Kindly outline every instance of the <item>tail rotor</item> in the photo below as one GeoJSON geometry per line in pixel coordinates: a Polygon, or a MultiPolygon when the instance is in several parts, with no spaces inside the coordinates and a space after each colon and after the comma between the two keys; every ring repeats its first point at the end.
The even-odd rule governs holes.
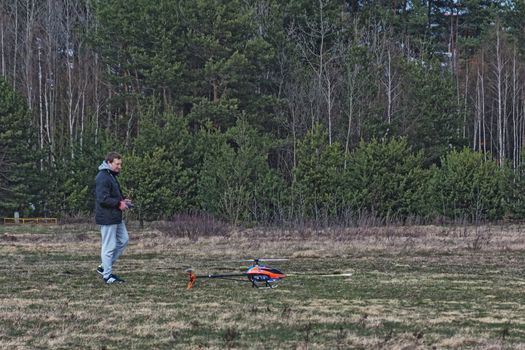
{"type": "Polygon", "coordinates": [[[188,269],[185,271],[188,278],[187,289],[192,289],[197,280],[197,276],[193,271],[192,269],[188,269]]]}

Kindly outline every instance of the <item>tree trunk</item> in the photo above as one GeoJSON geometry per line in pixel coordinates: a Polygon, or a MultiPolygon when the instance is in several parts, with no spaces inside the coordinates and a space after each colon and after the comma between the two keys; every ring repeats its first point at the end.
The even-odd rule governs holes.
{"type": "Polygon", "coordinates": [[[18,0],[14,0],[14,10],[15,14],[14,15],[15,19],[14,32],[14,40],[13,59],[13,89],[16,90],[16,82],[17,78],[16,73],[17,69],[18,41],[18,0]]]}
{"type": "Polygon", "coordinates": [[[504,118],[503,111],[503,93],[502,89],[503,62],[501,50],[501,41],[500,28],[497,28],[496,35],[496,63],[495,68],[496,88],[497,94],[496,98],[497,108],[497,127],[498,149],[498,159],[500,166],[503,166],[505,155],[503,119],[504,118]]]}
{"type": "MultiPolygon", "coordinates": [[[[42,57],[41,53],[42,49],[42,42],[40,38],[38,40],[38,82],[39,90],[38,88],[39,106],[39,147],[41,152],[44,147],[44,122],[43,101],[43,86],[42,79],[43,81],[42,66],[42,57]]],[[[43,158],[40,158],[40,170],[43,170],[43,158]]]]}
{"type": "MultiPolygon", "coordinates": [[[[1,55],[1,67],[2,77],[6,77],[6,71],[5,52],[4,33],[4,24],[6,19],[4,18],[0,18],[0,35],[1,55]]],[[[4,10],[2,7],[2,11],[4,10]]]]}
{"type": "Polygon", "coordinates": [[[24,57],[25,65],[25,79],[27,98],[28,107],[30,110],[33,109],[33,88],[32,65],[32,52],[33,30],[35,11],[35,5],[34,0],[26,0],[26,26],[25,49],[25,53],[24,57]]]}
{"type": "Polygon", "coordinates": [[[95,59],[94,68],[94,88],[95,110],[95,133],[94,138],[95,138],[94,142],[96,146],[98,143],[99,128],[100,112],[101,106],[99,92],[99,82],[98,75],[99,73],[98,54],[95,53],[94,61],[95,59]]]}
{"type": "Polygon", "coordinates": [[[519,128],[518,115],[518,107],[517,102],[519,97],[518,84],[517,59],[517,50],[515,45],[513,52],[512,77],[512,98],[511,113],[513,125],[512,124],[513,136],[512,148],[513,168],[515,170],[518,168],[520,153],[518,132],[519,128]]]}
{"type": "Polygon", "coordinates": [[[347,130],[345,144],[345,151],[344,170],[347,166],[347,160],[349,153],[349,149],[351,134],[351,130],[354,113],[354,97],[356,81],[358,73],[359,67],[358,65],[354,65],[354,69],[350,72],[348,70],[347,77],[348,93],[347,100],[348,104],[347,119],[348,117],[347,130]]]}
{"type": "Polygon", "coordinates": [[[394,91],[393,90],[393,76],[391,64],[391,52],[388,48],[387,55],[387,60],[384,86],[385,84],[385,92],[387,99],[387,124],[391,126],[392,118],[392,113],[393,95],[394,91]]]}
{"type": "Polygon", "coordinates": [[[482,131],[481,129],[482,135],[482,140],[484,159],[487,160],[487,142],[488,144],[486,129],[486,124],[485,101],[485,86],[484,79],[485,81],[484,74],[484,53],[482,49],[481,58],[481,71],[479,79],[480,79],[480,96],[481,100],[480,101],[481,111],[482,131]]]}

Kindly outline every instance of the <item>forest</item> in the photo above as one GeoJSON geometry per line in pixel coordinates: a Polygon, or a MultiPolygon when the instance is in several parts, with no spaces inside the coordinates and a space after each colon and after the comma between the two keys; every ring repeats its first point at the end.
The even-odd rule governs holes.
{"type": "Polygon", "coordinates": [[[89,217],[94,209],[94,177],[106,153],[114,149],[123,155],[122,187],[136,205],[128,216],[139,221],[167,220],[189,214],[245,225],[283,225],[310,222],[322,225],[353,225],[365,220],[411,223],[511,221],[525,217],[525,2],[508,0],[163,0],[1,0],[0,11],[0,215],[11,216],[18,210],[22,216],[89,217]]]}

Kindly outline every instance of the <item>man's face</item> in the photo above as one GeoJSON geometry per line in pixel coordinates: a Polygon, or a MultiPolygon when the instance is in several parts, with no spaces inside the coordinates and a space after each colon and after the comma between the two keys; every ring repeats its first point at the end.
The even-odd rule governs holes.
{"type": "Polygon", "coordinates": [[[120,159],[115,158],[112,162],[109,162],[109,164],[111,168],[112,171],[118,173],[120,172],[122,164],[122,160],[120,159]]]}

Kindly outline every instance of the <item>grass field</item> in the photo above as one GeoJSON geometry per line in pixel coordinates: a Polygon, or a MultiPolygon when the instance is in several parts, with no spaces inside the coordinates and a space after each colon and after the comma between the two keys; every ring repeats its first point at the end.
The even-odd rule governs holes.
{"type": "Polygon", "coordinates": [[[123,285],[105,286],[94,270],[99,262],[99,235],[97,227],[87,225],[42,227],[0,226],[0,349],[222,349],[226,348],[285,349],[525,349],[525,237],[520,227],[372,227],[319,231],[306,229],[293,231],[261,229],[231,231],[222,236],[181,238],[150,228],[141,230],[129,224],[130,245],[115,267],[115,272],[128,281],[123,285]],[[289,261],[271,264],[292,275],[276,289],[254,289],[247,283],[212,280],[199,281],[193,290],[185,290],[184,269],[191,266],[201,273],[239,271],[241,264],[227,261],[253,257],[289,257],[289,261]],[[331,274],[352,273],[352,277],[325,277],[307,274],[320,272],[331,274]]]}

